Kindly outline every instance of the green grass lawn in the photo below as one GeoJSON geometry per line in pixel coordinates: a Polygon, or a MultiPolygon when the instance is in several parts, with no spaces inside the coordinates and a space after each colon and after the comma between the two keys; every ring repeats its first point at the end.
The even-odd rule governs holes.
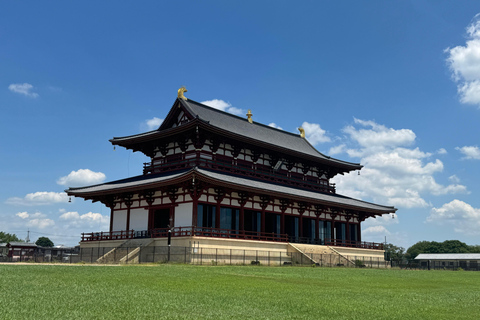
{"type": "Polygon", "coordinates": [[[480,272],[424,271],[297,267],[157,265],[153,266],[25,265],[0,265],[0,319],[7,319],[476,319],[480,318],[480,272]]]}

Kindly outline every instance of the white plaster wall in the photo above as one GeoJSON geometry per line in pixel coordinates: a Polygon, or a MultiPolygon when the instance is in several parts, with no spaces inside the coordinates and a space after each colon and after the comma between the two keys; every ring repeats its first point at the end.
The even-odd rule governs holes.
{"type": "Polygon", "coordinates": [[[175,227],[180,227],[191,226],[192,224],[192,220],[193,204],[191,203],[182,203],[175,207],[175,227]]]}
{"type": "Polygon", "coordinates": [[[112,231],[117,231],[126,230],[126,224],[127,210],[117,210],[119,211],[114,211],[113,216],[113,222],[112,231]]]}
{"type": "Polygon", "coordinates": [[[143,208],[138,208],[136,209],[131,209],[130,212],[130,229],[139,231],[148,229],[148,210],[147,210],[143,208]]]}

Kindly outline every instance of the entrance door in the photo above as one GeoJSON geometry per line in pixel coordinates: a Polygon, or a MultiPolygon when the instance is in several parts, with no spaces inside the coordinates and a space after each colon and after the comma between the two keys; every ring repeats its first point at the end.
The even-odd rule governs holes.
{"type": "Polygon", "coordinates": [[[154,210],[152,217],[153,217],[153,221],[152,226],[154,229],[161,228],[168,228],[170,223],[170,208],[166,208],[162,209],[158,209],[154,210]]]}

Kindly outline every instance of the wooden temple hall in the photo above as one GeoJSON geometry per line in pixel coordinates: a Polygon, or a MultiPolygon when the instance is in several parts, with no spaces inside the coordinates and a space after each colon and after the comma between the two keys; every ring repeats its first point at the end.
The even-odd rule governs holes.
{"type": "Polygon", "coordinates": [[[150,245],[165,246],[168,232],[173,245],[243,248],[282,248],[290,244],[354,249],[371,251],[383,251],[382,245],[362,241],[361,224],[365,219],[395,212],[396,208],[366,202],[337,194],[335,187],[330,181],[335,175],[360,170],[362,165],[332,158],[317,151],[307,140],[302,128],[295,134],[255,122],[250,111],[242,118],[187,99],[184,95],[186,89],[181,88],[166,118],[157,130],[134,135],[114,138],[109,141],[114,145],[141,152],[150,158],[150,162],[144,164],[142,175],[97,185],[65,190],[69,195],[103,203],[111,210],[109,231],[82,234],[81,246],[119,246],[131,239],[149,239],[150,245]]]}

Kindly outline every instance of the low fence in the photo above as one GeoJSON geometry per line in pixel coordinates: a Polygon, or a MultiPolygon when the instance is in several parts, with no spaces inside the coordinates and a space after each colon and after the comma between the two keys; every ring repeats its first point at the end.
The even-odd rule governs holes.
{"type": "Polygon", "coordinates": [[[16,257],[10,258],[4,257],[3,262],[28,262],[81,263],[106,264],[130,264],[153,263],[169,263],[167,262],[201,265],[254,265],[277,266],[294,265],[298,266],[305,265],[313,265],[327,267],[355,267],[388,268],[390,263],[378,258],[358,256],[359,257],[346,257],[336,254],[321,254],[293,252],[289,253],[278,251],[246,250],[217,248],[162,246],[132,247],[121,247],[99,247],[81,248],[79,252],[74,254],[65,254],[54,256],[37,253],[31,256],[16,257]]]}

